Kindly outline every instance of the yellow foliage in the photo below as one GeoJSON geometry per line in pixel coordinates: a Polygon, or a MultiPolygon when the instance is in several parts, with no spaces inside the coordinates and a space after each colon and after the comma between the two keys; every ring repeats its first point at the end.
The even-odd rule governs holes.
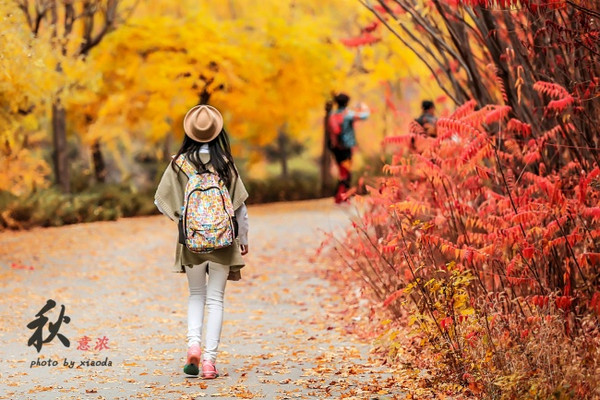
{"type": "Polygon", "coordinates": [[[198,103],[202,95],[210,96],[210,103],[223,110],[227,128],[235,139],[259,146],[271,143],[284,125],[290,135],[296,136],[312,122],[309,117],[312,110],[321,109],[325,100],[343,76],[339,72],[347,61],[348,52],[340,45],[330,39],[331,27],[323,16],[298,12],[292,2],[270,1],[258,7],[235,7],[237,18],[218,18],[225,10],[199,2],[165,2],[153,3],[152,9],[140,7],[129,23],[107,36],[99,46],[91,52],[86,64],[86,73],[78,72],[80,77],[88,75],[93,83],[81,90],[80,94],[64,99],[71,119],[87,144],[101,138],[104,142],[123,139],[125,135],[136,135],[151,145],[171,133],[181,134],[181,118],[190,107],[198,103]],[[120,124],[121,129],[115,130],[115,124],[120,124]]]}
{"type": "MultiPolygon", "coordinates": [[[[38,178],[18,178],[30,182],[14,190],[21,191],[44,182],[50,172],[41,156],[22,147],[32,132],[43,131],[46,145],[50,137],[50,104],[58,97],[67,110],[68,130],[78,136],[84,147],[99,140],[120,164],[126,165],[121,158],[143,148],[153,153],[163,146],[155,146],[171,134],[181,139],[183,114],[203,97],[223,111],[235,154],[257,165],[264,161],[258,148],[272,143],[281,129],[306,145],[312,157],[321,151],[323,106],[333,90],[350,93],[353,102],[366,101],[372,106],[373,116],[357,129],[359,146],[368,153],[379,150],[379,140],[401,128],[414,116],[414,111],[403,109],[401,114],[388,113],[382,83],[390,83],[395,89],[393,96],[402,97],[402,79],[428,76],[423,70],[410,71],[417,59],[384,29],[377,31],[383,40],[377,44],[349,50],[341,44],[340,39],[354,36],[374,18],[359,2],[350,3],[345,0],[266,0],[259,3],[242,0],[196,0],[139,2],[134,0],[121,0],[117,12],[119,23],[87,54],[79,54],[86,27],[85,17],[76,19],[69,34],[65,36],[67,14],[59,11],[56,32],[45,18],[35,39],[23,12],[12,1],[0,0],[4,28],[0,38],[0,135],[4,143],[11,143],[11,157],[32,158],[26,163],[2,161],[15,176],[30,175],[38,178]],[[23,109],[33,117],[23,120],[23,109]]],[[[98,34],[104,22],[102,12],[93,16],[92,36],[98,34]]],[[[83,15],[84,2],[72,2],[76,15],[83,15]]],[[[413,96],[408,103],[397,103],[404,108],[421,99],[413,96]]],[[[31,1],[28,11],[34,16],[35,8],[31,1]]],[[[108,3],[101,0],[99,9],[105,9],[108,3]]]]}
{"type": "Polygon", "coordinates": [[[54,71],[50,49],[40,42],[32,39],[22,28],[23,23],[15,14],[10,12],[11,7],[6,0],[0,0],[0,13],[2,20],[2,30],[0,34],[0,171],[0,191],[9,191],[16,195],[26,194],[35,187],[45,186],[49,167],[40,155],[31,150],[45,137],[39,134],[40,126],[40,117],[45,111],[40,102],[48,92],[52,92],[59,82],[57,75],[54,71]]]}

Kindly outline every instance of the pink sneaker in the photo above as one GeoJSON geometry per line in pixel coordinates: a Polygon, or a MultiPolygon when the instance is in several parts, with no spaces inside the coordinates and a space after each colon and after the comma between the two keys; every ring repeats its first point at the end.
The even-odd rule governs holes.
{"type": "Polygon", "coordinates": [[[213,362],[208,360],[204,360],[202,363],[202,375],[204,379],[213,379],[218,377],[219,376],[214,363],[213,362]]]}
{"type": "Polygon", "coordinates": [[[201,349],[199,344],[194,344],[188,348],[187,357],[187,361],[183,369],[185,374],[192,375],[199,375],[199,369],[201,354],[201,349]]]}

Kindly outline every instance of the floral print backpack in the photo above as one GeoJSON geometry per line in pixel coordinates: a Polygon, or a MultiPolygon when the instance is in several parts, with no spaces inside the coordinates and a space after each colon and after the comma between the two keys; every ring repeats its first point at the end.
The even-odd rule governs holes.
{"type": "Polygon", "coordinates": [[[188,180],[185,190],[182,216],[180,220],[180,242],[186,246],[193,253],[208,253],[221,248],[227,247],[233,244],[235,238],[236,224],[234,210],[229,192],[220,176],[209,165],[207,170],[198,172],[182,153],[175,162],[187,176],[188,180]]]}

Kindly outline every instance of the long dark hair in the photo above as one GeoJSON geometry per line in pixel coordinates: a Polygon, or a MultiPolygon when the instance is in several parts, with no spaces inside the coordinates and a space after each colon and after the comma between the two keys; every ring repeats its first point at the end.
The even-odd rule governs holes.
{"type": "MultiPolygon", "coordinates": [[[[232,155],[228,136],[224,128],[223,128],[218,136],[211,141],[207,143],[209,148],[210,158],[209,162],[224,182],[227,187],[229,187],[234,177],[237,179],[237,171],[234,165],[234,161],[232,155]]],[[[204,143],[196,141],[184,134],[183,144],[177,153],[174,159],[175,160],[182,154],[186,154],[187,158],[198,171],[204,171],[208,167],[201,161],[200,154],[200,148],[204,143]]],[[[180,171],[173,161],[172,167],[176,172],[180,171]]]]}

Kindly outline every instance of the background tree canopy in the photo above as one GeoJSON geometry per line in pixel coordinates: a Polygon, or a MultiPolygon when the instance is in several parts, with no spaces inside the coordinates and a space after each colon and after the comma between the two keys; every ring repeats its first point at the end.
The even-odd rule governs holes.
{"type": "Polygon", "coordinates": [[[391,97],[402,95],[405,87],[412,91],[408,116],[417,112],[420,89],[432,97],[440,90],[427,85],[403,85],[402,78],[422,76],[425,84],[429,73],[421,67],[409,68],[417,59],[400,42],[378,40],[390,33],[383,30],[373,33],[375,40],[359,42],[372,16],[360,3],[338,0],[323,3],[312,0],[251,2],[246,0],[215,1],[145,2],[121,0],[31,2],[26,0],[1,0],[0,5],[3,21],[1,59],[5,71],[0,77],[1,159],[4,174],[0,180],[0,189],[20,197],[53,184],[67,193],[100,183],[138,182],[145,173],[150,181],[154,178],[143,162],[167,160],[182,138],[182,117],[192,105],[209,102],[223,111],[237,161],[260,180],[276,174],[262,147],[275,143],[281,132],[304,146],[296,164],[301,168],[317,169],[316,159],[321,151],[323,105],[333,91],[347,91],[355,102],[367,100],[378,114],[362,131],[365,154],[376,152],[381,136],[409,123],[389,107],[391,97]]]}

